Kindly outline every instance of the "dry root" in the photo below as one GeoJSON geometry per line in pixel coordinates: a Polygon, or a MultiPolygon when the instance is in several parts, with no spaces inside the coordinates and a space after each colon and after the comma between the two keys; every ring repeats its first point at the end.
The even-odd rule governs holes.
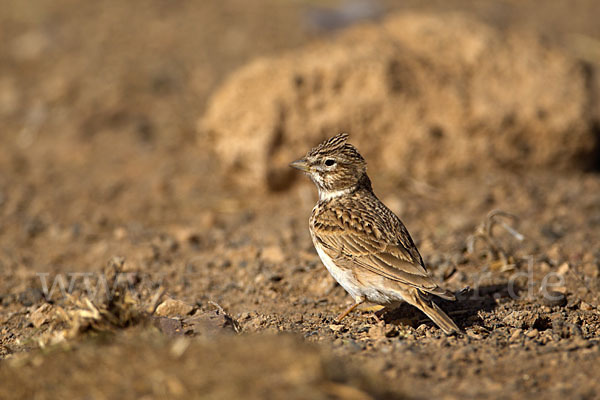
{"type": "Polygon", "coordinates": [[[515,269],[515,260],[501,244],[498,239],[494,236],[494,226],[498,225],[519,241],[524,240],[524,236],[505,221],[509,220],[514,223],[519,220],[515,215],[499,210],[494,210],[487,214],[485,219],[476,229],[474,233],[467,238],[467,250],[470,254],[474,254],[477,242],[483,242],[485,248],[486,256],[490,263],[491,269],[497,269],[501,271],[508,271],[515,269]]]}

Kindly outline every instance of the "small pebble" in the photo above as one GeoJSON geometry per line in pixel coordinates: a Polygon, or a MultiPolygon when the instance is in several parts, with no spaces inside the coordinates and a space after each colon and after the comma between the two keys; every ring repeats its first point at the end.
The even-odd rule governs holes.
{"type": "Polygon", "coordinates": [[[534,338],[538,336],[539,332],[537,329],[530,329],[526,334],[526,336],[530,338],[534,338]]]}
{"type": "Polygon", "coordinates": [[[303,315],[300,313],[295,313],[292,318],[292,321],[295,323],[299,324],[303,322],[304,320],[303,315]]]}
{"type": "Polygon", "coordinates": [[[558,306],[559,307],[563,307],[567,304],[567,300],[565,295],[562,293],[555,291],[548,291],[544,297],[543,298],[543,304],[547,306],[552,307],[558,306]]]}
{"type": "Polygon", "coordinates": [[[510,342],[515,342],[520,340],[523,334],[523,333],[522,329],[515,329],[513,333],[511,335],[509,339],[510,342]]]}
{"type": "Polygon", "coordinates": [[[569,271],[570,267],[568,263],[566,262],[564,262],[558,267],[557,272],[558,275],[564,275],[569,271]]]}

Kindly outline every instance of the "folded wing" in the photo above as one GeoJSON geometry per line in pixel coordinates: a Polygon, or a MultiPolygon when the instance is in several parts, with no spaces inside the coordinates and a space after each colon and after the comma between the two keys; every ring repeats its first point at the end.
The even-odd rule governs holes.
{"type": "MultiPolygon", "coordinates": [[[[391,215],[378,214],[358,215],[354,218],[345,218],[347,214],[329,206],[319,217],[319,226],[315,227],[316,238],[320,241],[324,249],[329,256],[342,266],[346,264],[349,268],[354,265],[386,278],[450,300],[454,300],[454,295],[438,286],[422,264],[422,260],[407,231],[400,221],[391,211],[384,208],[383,212],[391,215]]],[[[357,206],[354,210],[361,209],[357,206]]]]}

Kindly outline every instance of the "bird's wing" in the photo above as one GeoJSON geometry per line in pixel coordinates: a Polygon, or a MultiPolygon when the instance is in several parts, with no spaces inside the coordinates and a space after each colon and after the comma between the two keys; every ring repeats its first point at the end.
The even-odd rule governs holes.
{"type": "Polygon", "coordinates": [[[349,268],[354,265],[391,280],[405,284],[442,297],[452,298],[453,296],[437,285],[422,264],[422,260],[408,232],[400,220],[388,209],[379,203],[383,207],[375,210],[363,207],[359,205],[335,206],[330,205],[322,209],[313,221],[313,230],[316,238],[330,257],[342,266],[349,268]]]}

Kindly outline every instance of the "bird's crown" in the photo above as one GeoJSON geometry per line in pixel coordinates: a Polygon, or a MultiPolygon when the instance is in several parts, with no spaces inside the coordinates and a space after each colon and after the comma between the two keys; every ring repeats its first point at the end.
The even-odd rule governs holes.
{"type": "Polygon", "coordinates": [[[309,159],[318,159],[330,156],[336,156],[347,163],[366,164],[364,159],[355,147],[347,142],[349,137],[348,133],[341,133],[326,140],[315,147],[308,152],[307,157],[309,159]]]}

